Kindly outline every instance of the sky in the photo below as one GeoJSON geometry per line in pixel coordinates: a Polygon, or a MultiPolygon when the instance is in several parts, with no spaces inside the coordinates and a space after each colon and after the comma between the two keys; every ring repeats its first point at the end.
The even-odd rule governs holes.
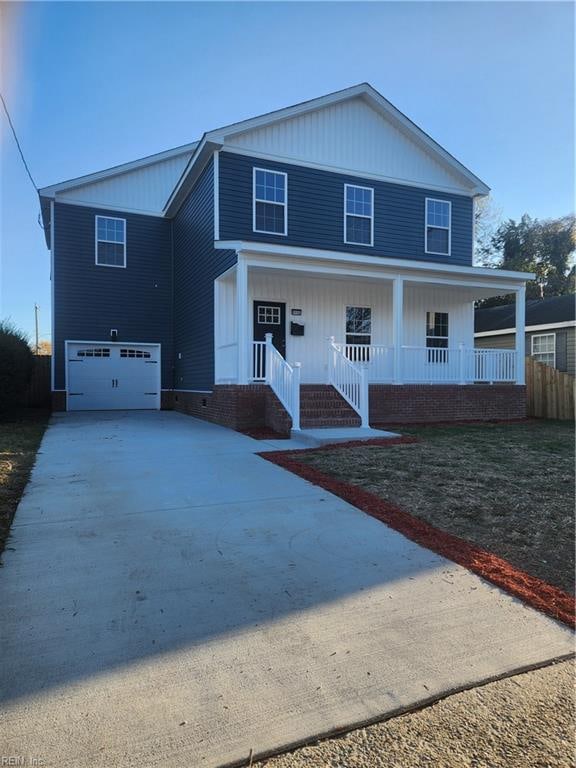
{"type": "MultiPolygon", "coordinates": [[[[526,214],[547,219],[568,214],[574,208],[574,6],[570,3],[540,2],[250,2],[0,3],[0,82],[28,164],[39,187],[95,171],[193,141],[208,130],[367,81],[491,187],[494,204],[506,220],[526,214]]],[[[50,338],[49,256],[38,221],[39,201],[22,165],[4,115],[0,115],[0,318],[9,318],[33,337],[35,302],[40,306],[40,338],[50,338]]]]}

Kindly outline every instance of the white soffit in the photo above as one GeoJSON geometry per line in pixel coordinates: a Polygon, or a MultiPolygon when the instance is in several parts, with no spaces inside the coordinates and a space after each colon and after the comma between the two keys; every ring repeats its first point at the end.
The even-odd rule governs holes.
{"type": "Polygon", "coordinates": [[[165,202],[181,176],[193,152],[187,151],[174,156],[87,183],[56,191],[56,199],[62,201],[105,206],[135,211],[161,213],[165,202]]]}
{"type": "Polygon", "coordinates": [[[413,131],[373,107],[360,95],[324,107],[242,132],[224,135],[224,147],[268,155],[288,160],[301,161],[377,177],[468,194],[483,193],[478,188],[479,180],[466,177],[415,136],[413,131]]]}

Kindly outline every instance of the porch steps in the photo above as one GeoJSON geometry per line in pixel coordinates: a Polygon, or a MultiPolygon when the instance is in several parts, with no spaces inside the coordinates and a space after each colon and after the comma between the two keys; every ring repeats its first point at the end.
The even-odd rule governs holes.
{"type": "Polygon", "coordinates": [[[301,429],[307,429],[337,427],[358,427],[362,424],[358,415],[331,385],[302,385],[300,392],[300,411],[301,429]]]}

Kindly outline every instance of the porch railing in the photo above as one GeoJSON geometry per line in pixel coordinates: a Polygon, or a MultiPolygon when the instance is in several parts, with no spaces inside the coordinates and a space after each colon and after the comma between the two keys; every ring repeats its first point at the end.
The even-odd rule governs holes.
{"type": "MultiPolygon", "coordinates": [[[[347,355],[345,349],[346,345],[336,344],[333,337],[329,339],[328,374],[329,382],[359,415],[361,419],[361,427],[369,427],[368,412],[369,399],[368,394],[368,364],[363,360],[359,362],[353,362],[347,355]]],[[[354,347],[360,345],[349,345],[354,347]]]]}
{"type": "Polygon", "coordinates": [[[484,383],[507,382],[511,383],[516,381],[516,351],[512,350],[469,348],[462,345],[447,348],[418,346],[402,346],[398,360],[400,369],[395,372],[394,348],[383,345],[365,345],[336,343],[333,345],[352,363],[366,366],[369,383],[388,383],[394,381],[398,383],[484,383]]]}
{"type": "Polygon", "coordinates": [[[253,341],[252,364],[252,381],[265,381],[272,389],[292,419],[292,430],[300,430],[300,363],[296,363],[292,366],[285,360],[272,343],[273,335],[268,333],[264,342],[258,341],[253,341]]]}
{"type": "Polygon", "coordinates": [[[343,352],[347,359],[354,363],[365,364],[367,368],[369,382],[378,382],[389,381],[393,380],[394,351],[393,347],[381,345],[345,344],[335,342],[335,346],[343,352]]]}

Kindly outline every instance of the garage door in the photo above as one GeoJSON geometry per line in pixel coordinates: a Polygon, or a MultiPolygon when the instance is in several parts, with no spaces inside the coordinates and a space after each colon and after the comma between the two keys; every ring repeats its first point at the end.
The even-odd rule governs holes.
{"type": "Polygon", "coordinates": [[[67,371],[68,410],[148,409],[158,409],[160,405],[160,345],[154,344],[91,343],[67,342],[66,347],[67,371]]]}

